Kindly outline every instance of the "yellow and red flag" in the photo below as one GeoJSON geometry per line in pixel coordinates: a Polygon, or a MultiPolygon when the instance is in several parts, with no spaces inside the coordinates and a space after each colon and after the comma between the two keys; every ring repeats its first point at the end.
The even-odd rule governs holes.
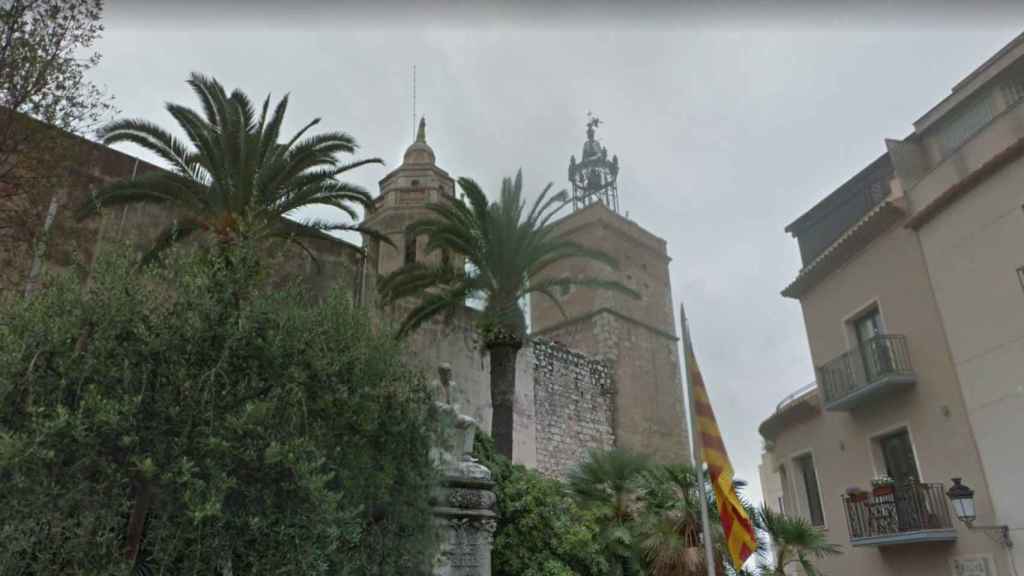
{"type": "Polygon", "coordinates": [[[686,364],[695,414],[692,415],[696,423],[694,429],[697,433],[703,459],[707,463],[717,506],[733,567],[738,571],[747,559],[756,549],[756,535],[751,521],[745,509],[738,499],[733,482],[734,471],[729,460],[688,335],[684,340],[686,364]]]}

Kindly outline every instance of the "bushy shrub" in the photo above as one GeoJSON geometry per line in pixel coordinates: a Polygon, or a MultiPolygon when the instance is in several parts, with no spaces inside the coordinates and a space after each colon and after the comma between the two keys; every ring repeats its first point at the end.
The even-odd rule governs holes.
{"type": "Polygon", "coordinates": [[[608,574],[608,565],[604,559],[597,539],[598,529],[594,519],[578,508],[564,483],[541,475],[520,465],[513,465],[505,458],[495,453],[492,438],[478,433],[474,454],[492,470],[496,484],[498,523],[492,555],[492,564],[495,576],[603,576],[608,574]]]}
{"type": "Polygon", "coordinates": [[[53,279],[28,302],[9,299],[0,306],[0,574],[126,575],[131,568],[133,520],[145,519],[139,558],[156,574],[212,574],[418,574],[428,569],[433,543],[428,495],[435,480],[428,454],[435,415],[425,381],[400,361],[401,351],[392,337],[375,333],[366,315],[338,291],[316,302],[297,285],[273,291],[257,278],[258,268],[250,254],[214,253],[175,255],[165,267],[137,272],[127,256],[100,258],[87,283],[72,273],[53,279]]]}

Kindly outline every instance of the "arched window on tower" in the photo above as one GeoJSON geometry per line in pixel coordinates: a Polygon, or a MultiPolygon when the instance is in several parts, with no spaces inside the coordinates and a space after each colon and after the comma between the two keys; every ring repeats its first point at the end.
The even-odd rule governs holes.
{"type": "Polygon", "coordinates": [[[417,245],[416,247],[416,236],[407,230],[404,236],[404,257],[403,264],[408,265],[416,262],[417,245]]]}

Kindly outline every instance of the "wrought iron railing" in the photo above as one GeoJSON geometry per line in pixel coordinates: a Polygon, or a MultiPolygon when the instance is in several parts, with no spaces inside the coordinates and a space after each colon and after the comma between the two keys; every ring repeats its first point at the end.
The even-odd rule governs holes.
{"type": "Polygon", "coordinates": [[[905,337],[900,335],[877,335],[818,368],[819,376],[826,404],[840,400],[859,390],[890,376],[909,376],[913,375],[909,352],[905,337]]]}
{"type": "Polygon", "coordinates": [[[900,486],[895,485],[858,495],[848,494],[843,496],[844,506],[851,540],[880,537],[889,535],[896,536],[902,534],[927,530],[949,530],[953,528],[950,512],[942,484],[938,483],[919,483],[915,482],[900,486]]]}

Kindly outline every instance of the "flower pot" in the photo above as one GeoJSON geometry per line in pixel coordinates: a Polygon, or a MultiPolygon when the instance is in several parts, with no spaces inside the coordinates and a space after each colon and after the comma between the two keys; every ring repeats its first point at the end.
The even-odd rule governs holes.
{"type": "Polygon", "coordinates": [[[890,495],[894,493],[894,487],[891,485],[883,485],[874,487],[872,491],[872,495],[876,497],[890,495]]]}

